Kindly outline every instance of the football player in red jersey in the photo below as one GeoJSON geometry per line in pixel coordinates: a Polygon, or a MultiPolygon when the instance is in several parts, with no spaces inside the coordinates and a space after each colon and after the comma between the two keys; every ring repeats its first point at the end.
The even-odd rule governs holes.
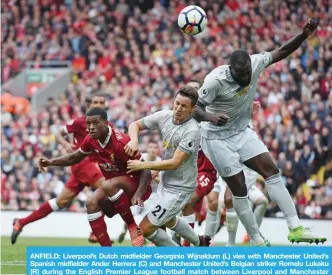
{"type": "MultiPolygon", "coordinates": [[[[111,242],[107,230],[102,211],[109,217],[119,214],[126,223],[131,237],[133,246],[143,246],[145,241],[141,231],[137,225],[130,209],[131,204],[130,200],[135,193],[141,181],[146,182],[151,180],[151,173],[149,170],[135,173],[128,175],[127,162],[130,158],[124,151],[124,147],[130,140],[128,136],[118,131],[108,124],[106,110],[97,107],[89,110],[86,114],[86,122],[89,133],[82,142],[79,149],[73,152],[51,160],[44,158],[40,158],[38,165],[39,169],[43,172],[45,167],[54,166],[70,166],[82,162],[88,156],[92,157],[98,164],[106,180],[103,182],[103,186],[110,188],[114,191],[114,195],[107,197],[104,192],[102,187],[98,188],[88,200],[87,207],[88,215],[88,219],[93,232],[102,246],[111,246],[111,242]]],[[[148,184],[142,199],[144,200],[148,199],[151,193],[151,186],[148,184]]],[[[140,159],[141,155],[139,154],[131,159],[140,159]]]]}
{"type": "MultiPolygon", "coordinates": [[[[17,238],[22,231],[23,227],[30,223],[34,222],[45,217],[54,211],[62,209],[70,202],[87,186],[89,186],[94,189],[99,188],[104,180],[104,178],[96,162],[95,162],[87,158],[84,161],[71,167],[72,173],[61,193],[55,198],[43,203],[40,208],[34,211],[27,217],[19,219],[14,219],[11,240],[12,244],[15,244],[17,238]]],[[[88,133],[85,116],[83,116],[71,121],[62,128],[57,136],[57,139],[62,146],[70,153],[79,148],[82,142],[88,133]],[[69,134],[73,134],[74,140],[74,145],[68,142],[63,138],[69,134]]],[[[105,108],[105,99],[100,96],[95,96],[91,99],[90,107],[98,107],[105,108]]],[[[90,233],[89,240],[91,242],[97,242],[97,241],[93,233],[90,233]]]]}

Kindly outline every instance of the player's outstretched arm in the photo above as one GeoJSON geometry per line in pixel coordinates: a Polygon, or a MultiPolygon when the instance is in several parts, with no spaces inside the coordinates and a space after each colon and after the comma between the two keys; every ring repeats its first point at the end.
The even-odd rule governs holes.
{"type": "Polygon", "coordinates": [[[219,113],[221,114],[214,114],[206,112],[205,107],[201,102],[197,102],[193,115],[194,119],[199,122],[203,121],[207,121],[217,126],[220,126],[225,125],[229,117],[225,114],[219,113]]]}
{"type": "Polygon", "coordinates": [[[76,150],[75,152],[63,155],[63,156],[49,160],[49,159],[43,157],[39,159],[38,163],[38,167],[40,171],[45,171],[44,169],[45,167],[56,166],[64,167],[67,166],[71,166],[80,162],[86,157],[87,157],[87,154],[82,153],[80,150],[76,150]]]}
{"type": "Polygon", "coordinates": [[[128,132],[129,138],[130,136],[130,141],[125,147],[125,153],[132,157],[133,157],[140,153],[139,152],[138,150],[139,144],[138,138],[139,134],[140,131],[144,130],[144,128],[141,120],[136,120],[138,121],[133,122],[129,125],[128,132]]]}
{"type": "Polygon", "coordinates": [[[278,49],[274,51],[271,52],[272,56],[272,64],[277,62],[285,58],[299,48],[304,41],[315,31],[318,25],[318,20],[311,18],[309,18],[305,24],[302,32],[289,40],[278,49]]]}
{"type": "Polygon", "coordinates": [[[136,171],[148,169],[149,170],[156,170],[160,171],[171,170],[175,170],[181,166],[181,165],[189,156],[188,154],[184,152],[179,149],[177,149],[174,154],[172,159],[157,161],[151,161],[143,162],[136,160],[130,160],[127,162],[128,174],[129,174],[136,171]]]}

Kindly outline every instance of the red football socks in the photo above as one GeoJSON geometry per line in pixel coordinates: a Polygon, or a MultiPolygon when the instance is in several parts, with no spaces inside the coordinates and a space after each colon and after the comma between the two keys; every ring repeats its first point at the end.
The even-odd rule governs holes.
{"type": "Polygon", "coordinates": [[[19,220],[19,224],[23,227],[28,224],[32,222],[36,221],[45,217],[50,214],[53,210],[50,205],[48,201],[42,204],[39,209],[34,211],[28,216],[19,220]]]}
{"type": "Polygon", "coordinates": [[[107,232],[107,227],[104,218],[104,216],[102,216],[95,220],[89,221],[90,226],[100,245],[103,246],[112,246],[112,243],[109,236],[107,232]]]}
{"type": "Polygon", "coordinates": [[[126,223],[128,227],[137,226],[131,211],[130,207],[131,205],[128,196],[123,192],[119,198],[116,201],[112,202],[114,203],[114,207],[120,215],[125,223],[126,223]]]}

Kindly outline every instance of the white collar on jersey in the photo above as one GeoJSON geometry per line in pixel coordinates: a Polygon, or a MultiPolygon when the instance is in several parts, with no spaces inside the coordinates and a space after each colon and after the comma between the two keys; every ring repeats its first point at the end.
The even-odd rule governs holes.
{"type": "Polygon", "coordinates": [[[104,149],[109,142],[112,134],[112,130],[110,126],[108,126],[109,132],[104,142],[105,143],[102,143],[98,140],[99,143],[102,148],[104,149]]]}
{"type": "Polygon", "coordinates": [[[230,66],[229,65],[225,72],[226,76],[226,79],[231,82],[235,82],[231,74],[230,70],[230,66]]]}

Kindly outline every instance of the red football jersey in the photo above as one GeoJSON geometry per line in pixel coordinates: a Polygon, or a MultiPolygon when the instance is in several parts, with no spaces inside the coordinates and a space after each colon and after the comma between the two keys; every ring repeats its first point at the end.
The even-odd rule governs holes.
{"type": "Polygon", "coordinates": [[[72,120],[64,126],[65,130],[68,134],[72,134],[74,135],[74,139],[75,149],[78,149],[85,138],[89,132],[88,132],[86,124],[86,118],[87,117],[83,116],[76,119],[72,120]]]}
{"type": "Polygon", "coordinates": [[[199,150],[198,155],[197,165],[198,167],[198,173],[202,172],[211,173],[216,173],[216,171],[214,167],[207,157],[205,155],[202,150],[199,150]]]}
{"type": "MultiPolygon", "coordinates": [[[[81,145],[79,150],[85,154],[87,154],[91,157],[98,163],[101,170],[105,178],[109,179],[120,176],[128,176],[127,161],[130,159],[135,159],[139,160],[141,158],[141,154],[137,157],[129,157],[125,152],[124,147],[130,140],[129,136],[116,130],[113,127],[109,126],[109,134],[104,143],[105,144],[101,144],[99,140],[91,138],[90,134],[87,135],[81,145]]],[[[139,171],[131,174],[131,175],[140,177],[140,171],[139,171]]]]}

